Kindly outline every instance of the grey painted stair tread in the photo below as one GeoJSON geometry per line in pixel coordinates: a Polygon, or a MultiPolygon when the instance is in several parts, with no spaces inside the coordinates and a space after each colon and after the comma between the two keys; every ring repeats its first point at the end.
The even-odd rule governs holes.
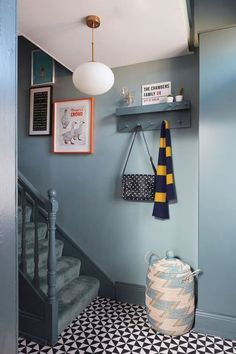
{"type": "Polygon", "coordinates": [[[92,302],[95,297],[97,297],[100,284],[99,280],[93,277],[83,276],[79,276],[68,284],[63,288],[62,288],[58,294],[58,301],[59,305],[58,312],[58,334],[62,332],[71,321],[77,316],[92,302]]]}
{"type": "MultiPolygon", "coordinates": [[[[57,275],[56,280],[56,287],[57,291],[59,291],[71,281],[78,277],[80,272],[81,262],[79,259],[72,257],[67,257],[63,256],[59,258],[58,257],[56,271],[57,275]]],[[[42,291],[46,294],[48,289],[47,282],[47,264],[46,264],[41,267],[39,272],[40,280],[40,287],[42,291]]],[[[32,272],[29,277],[33,278],[34,274],[32,272]]]]}
{"type": "MultiPolygon", "coordinates": [[[[40,269],[43,266],[47,264],[48,252],[48,240],[46,239],[41,239],[43,240],[39,240],[39,265],[40,269]]],[[[32,243],[27,245],[26,251],[27,271],[28,275],[34,271],[34,243],[32,243]]],[[[56,257],[57,259],[62,256],[63,247],[64,245],[63,241],[59,240],[56,240],[55,246],[56,250],[56,257]]],[[[22,252],[19,252],[19,260],[20,258],[20,253],[22,252]]]]}
{"type": "MultiPolygon", "coordinates": [[[[35,233],[35,224],[32,222],[25,224],[26,233],[25,235],[27,244],[30,243],[34,241],[35,233]]],[[[42,222],[38,222],[38,239],[40,240],[45,238],[47,233],[47,224],[42,222]]],[[[18,225],[18,248],[20,248],[22,239],[21,236],[21,225],[18,225]]]]}

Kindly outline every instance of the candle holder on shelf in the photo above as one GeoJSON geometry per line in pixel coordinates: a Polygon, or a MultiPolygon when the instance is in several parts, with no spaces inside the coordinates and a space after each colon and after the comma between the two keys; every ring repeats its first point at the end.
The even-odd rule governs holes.
{"type": "Polygon", "coordinates": [[[133,104],[135,100],[135,98],[134,91],[130,91],[127,87],[122,87],[121,93],[122,99],[122,101],[124,105],[129,106],[133,105],[133,104]]]}

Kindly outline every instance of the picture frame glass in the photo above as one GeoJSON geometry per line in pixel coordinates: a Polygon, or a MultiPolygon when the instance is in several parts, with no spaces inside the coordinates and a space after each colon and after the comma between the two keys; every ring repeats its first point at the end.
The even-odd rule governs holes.
{"type": "Polygon", "coordinates": [[[54,152],[59,153],[93,153],[93,98],[87,98],[85,99],[69,100],[63,101],[59,101],[54,103],[54,152]]]}
{"type": "Polygon", "coordinates": [[[54,83],[55,79],[55,75],[54,60],[47,54],[41,50],[37,49],[32,51],[32,61],[31,66],[32,64],[31,73],[31,86],[50,84],[54,83]]]}
{"type": "Polygon", "coordinates": [[[51,135],[51,111],[52,89],[51,85],[45,87],[36,87],[30,88],[30,108],[29,131],[29,135],[51,135]]]}

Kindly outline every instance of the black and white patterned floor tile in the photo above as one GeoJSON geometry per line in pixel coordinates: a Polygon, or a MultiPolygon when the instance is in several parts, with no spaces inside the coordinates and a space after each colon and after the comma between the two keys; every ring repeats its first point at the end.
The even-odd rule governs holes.
{"type": "Polygon", "coordinates": [[[58,341],[54,347],[42,346],[19,337],[19,349],[18,354],[78,354],[101,353],[107,354],[111,353],[118,354],[180,354],[184,353],[193,354],[232,354],[236,354],[236,341],[225,340],[219,337],[209,336],[193,332],[177,337],[171,337],[157,333],[148,325],[145,309],[141,306],[117,302],[113,300],[101,298],[96,298],[90,306],[77,318],[73,321],[61,335],[58,341]]]}

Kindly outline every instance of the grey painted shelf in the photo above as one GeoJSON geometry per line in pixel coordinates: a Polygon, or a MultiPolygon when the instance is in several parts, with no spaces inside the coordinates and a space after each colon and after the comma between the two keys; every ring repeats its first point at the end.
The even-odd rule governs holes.
{"type": "Polygon", "coordinates": [[[116,109],[116,115],[119,116],[128,115],[132,115],[148,113],[162,112],[166,111],[181,110],[186,110],[190,109],[190,102],[188,101],[181,101],[183,102],[163,103],[151,105],[137,106],[124,107],[120,107],[116,109]]]}
{"type": "Polygon", "coordinates": [[[155,130],[160,129],[161,123],[166,118],[169,122],[171,129],[176,128],[187,128],[191,127],[191,110],[190,112],[191,105],[190,101],[181,101],[183,102],[164,103],[152,105],[138,106],[124,107],[120,107],[116,109],[116,115],[118,118],[117,129],[121,132],[129,132],[134,131],[137,125],[141,125],[143,130],[155,130]]]}

